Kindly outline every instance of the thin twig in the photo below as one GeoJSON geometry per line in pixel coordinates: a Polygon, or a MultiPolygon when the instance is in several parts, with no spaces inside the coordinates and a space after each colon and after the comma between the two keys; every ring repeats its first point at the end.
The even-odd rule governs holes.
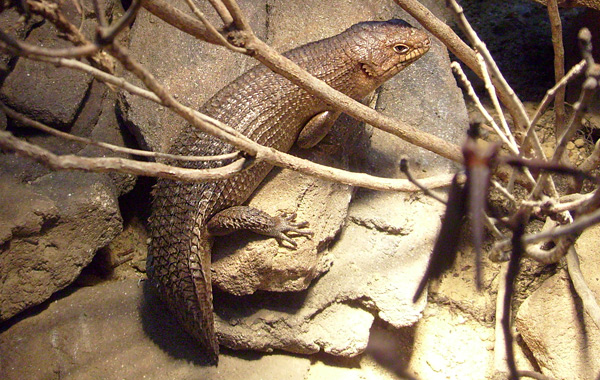
{"type": "MultiPolygon", "coordinates": [[[[546,93],[544,97],[538,106],[534,115],[532,119],[530,129],[534,127],[537,123],[552,101],[555,97],[558,91],[563,88],[572,80],[582,73],[584,68],[586,67],[586,60],[582,60],[572,67],[562,79],[558,82],[550,89],[546,93]]],[[[530,132],[529,129],[526,136],[529,137],[530,132]]]]}
{"type": "Polygon", "coordinates": [[[419,188],[423,191],[425,195],[430,197],[445,205],[446,205],[446,201],[444,200],[437,194],[421,184],[418,180],[413,177],[409,169],[408,164],[408,160],[404,159],[401,159],[400,164],[400,168],[401,172],[405,174],[408,180],[419,188]]]}
{"type": "MultiPolygon", "coordinates": [[[[132,23],[138,11],[141,6],[141,0],[132,0],[132,2],[127,10],[123,16],[116,22],[109,26],[99,25],[101,26],[98,30],[97,36],[96,43],[102,46],[112,42],[120,32],[132,23]]],[[[97,20],[102,20],[102,17],[97,20]]]]}
{"type": "Polygon", "coordinates": [[[478,62],[479,62],[486,89],[489,95],[495,110],[500,120],[505,136],[510,140],[510,144],[511,150],[515,152],[515,154],[519,154],[519,149],[512,133],[510,130],[502,109],[499,102],[494,85],[492,83],[490,75],[488,71],[487,66],[481,54],[477,53],[478,62]]]}
{"type": "Polygon", "coordinates": [[[578,169],[584,172],[590,172],[596,168],[600,165],[600,139],[595,144],[592,152],[578,167],[578,169]]]}
{"type": "MultiPolygon", "coordinates": [[[[557,0],[547,0],[547,7],[551,28],[552,38],[552,42],[554,50],[554,62],[555,80],[557,83],[565,76],[564,59],[564,49],[562,35],[562,26],[558,7],[557,0]]],[[[563,86],[557,91],[554,103],[555,117],[555,133],[558,137],[563,131],[566,116],[565,111],[565,90],[563,86]]]]}
{"type": "Polygon", "coordinates": [[[600,208],[588,214],[579,216],[572,223],[553,228],[547,231],[541,232],[534,234],[527,234],[523,236],[523,244],[531,244],[537,242],[562,236],[577,235],[584,231],[586,229],[600,222],[600,208]]]}
{"type": "Polygon", "coordinates": [[[228,178],[238,173],[245,168],[246,158],[241,158],[228,165],[222,167],[210,169],[194,169],[180,168],[159,163],[138,161],[123,158],[107,157],[82,157],[74,155],[57,155],[47,150],[14,137],[10,132],[0,131],[0,148],[13,152],[21,156],[28,157],[54,170],[81,170],[95,172],[117,172],[138,175],[157,177],[188,182],[195,182],[228,178]]]}
{"type": "Polygon", "coordinates": [[[73,135],[47,126],[37,121],[31,119],[13,110],[0,101],[0,108],[7,116],[24,124],[54,136],[68,140],[99,147],[115,152],[140,156],[183,161],[207,161],[224,160],[238,158],[240,154],[240,151],[214,156],[185,156],[128,148],[73,135]]]}
{"type": "Polygon", "coordinates": [[[594,93],[597,89],[598,85],[598,79],[590,75],[590,71],[595,65],[591,52],[591,33],[585,28],[579,32],[579,39],[582,46],[582,53],[586,60],[588,69],[587,73],[588,77],[585,81],[582,87],[582,91],[579,100],[573,106],[574,112],[564,132],[559,139],[552,160],[554,162],[559,162],[566,148],[567,141],[570,141],[577,131],[581,126],[581,122],[594,93]]]}
{"type": "Polygon", "coordinates": [[[206,28],[207,32],[214,36],[215,38],[219,40],[221,45],[233,51],[238,53],[247,54],[247,50],[236,46],[231,44],[208,20],[200,9],[194,4],[193,0],[185,0],[188,5],[196,17],[203,23],[206,28]]]}
{"type": "Polygon", "coordinates": [[[208,0],[211,4],[221,19],[223,23],[226,27],[230,26],[233,22],[233,17],[232,19],[231,15],[221,0],[208,0]]]}
{"type": "Polygon", "coordinates": [[[501,192],[501,194],[511,202],[511,203],[516,204],[516,200],[514,196],[503,186],[497,181],[494,179],[492,179],[491,182],[494,187],[501,192]]]}
{"type": "Polygon", "coordinates": [[[227,9],[233,20],[232,21],[233,25],[240,31],[253,34],[251,27],[236,1],[234,0],[220,0],[227,9]]]}
{"type": "Polygon", "coordinates": [[[165,0],[142,0],[142,6],[147,10],[159,18],[180,30],[199,39],[213,44],[220,45],[220,40],[214,35],[208,32],[204,24],[188,14],[174,7],[168,2],[165,0]]]}
{"type": "Polygon", "coordinates": [[[480,113],[491,126],[507,147],[513,154],[518,154],[518,149],[509,139],[506,134],[502,131],[489,113],[482,104],[471,83],[462,69],[459,63],[455,61],[451,63],[451,67],[462,83],[468,95],[472,99],[480,113]]]}
{"type": "Polygon", "coordinates": [[[65,48],[45,48],[37,46],[21,41],[17,40],[0,30],[0,39],[5,45],[3,48],[21,56],[31,57],[34,56],[57,57],[73,58],[76,57],[84,57],[92,55],[99,51],[99,47],[91,43],[86,44],[82,46],[78,46],[65,48]]]}
{"type": "MultiPolygon", "coordinates": [[[[28,2],[32,13],[39,14],[52,23],[59,31],[63,32],[67,39],[75,45],[87,49],[91,49],[91,46],[99,47],[95,44],[91,43],[78,29],[78,28],[69,21],[59,9],[58,4],[50,3],[44,0],[32,1],[28,2]]],[[[107,54],[101,51],[95,51],[94,54],[87,54],[86,56],[92,64],[105,71],[113,73],[114,69],[114,63],[107,54]]]]}
{"type": "MultiPolygon", "coordinates": [[[[422,25],[443,43],[455,55],[481,78],[482,74],[477,63],[474,50],[469,47],[447,24],[439,19],[430,11],[417,0],[394,0],[397,4],[413,17],[419,21],[422,25]]],[[[502,86],[498,78],[492,77],[493,82],[497,90],[503,104],[505,104],[515,123],[519,128],[524,128],[528,125],[527,116],[514,93],[508,92],[506,87],[502,86]]]]}
{"type": "Polygon", "coordinates": [[[493,86],[502,94],[504,94],[503,102],[513,117],[516,127],[524,131],[530,123],[529,118],[522,103],[505,79],[485,45],[477,35],[466,18],[462,8],[455,0],[448,0],[447,3],[457,16],[459,24],[467,36],[473,46],[483,57],[492,75],[496,80],[493,86]]]}

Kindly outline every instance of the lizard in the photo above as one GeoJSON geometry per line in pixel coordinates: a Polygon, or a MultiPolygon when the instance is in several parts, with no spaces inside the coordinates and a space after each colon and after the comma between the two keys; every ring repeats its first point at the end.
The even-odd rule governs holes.
{"type": "MultiPolygon", "coordinates": [[[[213,236],[226,234],[237,229],[246,229],[296,245],[289,233],[309,235],[306,224],[294,222],[294,216],[271,216],[261,210],[241,205],[246,201],[272,168],[267,162],[260,162],[228,179],[191,183],[158,178],[153,190],[152,210],[149,219],[149,240],[147,264],[147,275],[153,288],[187,333],[200,343],[210,364],[218,364],[219,346],[214,325],[211,274],[211,249],[213,236]]],[[[219,91],[203,105],[199,111],[229,125],[260,144],[286,152],[296,143],[303,148],[313,147],[326,135],[341,112],[331,105],[306,91],[262,65],[258,65],[243,74],[219,91]]],[[[332,87],[358,101],[362,100],[393,76],[427,52],[430,46],[430,40],[426,33],[399,19],[386,21],[369,21],[356,24],[338,35],[304,45],[286,52],[285,56],[332,87]]],[[[206,133],[190,127],[183,130],[171,146],[169,153],[181,155],[216,155],[237,151],[234,146],[206,133]]],[[[206,168],[224,165],[232,161],[190,161],[180,165],[189,168],[206,168]]]]}

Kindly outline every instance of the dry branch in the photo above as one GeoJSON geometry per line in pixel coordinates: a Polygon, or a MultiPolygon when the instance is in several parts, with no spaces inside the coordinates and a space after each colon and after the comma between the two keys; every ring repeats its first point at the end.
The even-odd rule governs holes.
{"type": "Polygon", "coordinates": [[[0,131],[0,148],[24,157],[28,157],[54,170],[81,170],[93,172],[117,172],[129,174],[157,177],[187,182],[193,182],[228,178],[240,172],[245,166],[246,159],[241,158],[228,165],[213,169],[190,169],[174,167],[169,165],[112,157],[83,157],[72,155],[57,155],[47,150],[14,137],[13,135],[5,131],[0,131]]]}
{"type": "MultiPolygon", "coordinates": [[[[454,54],[474,72],[478,77],[483,78],[474,50],[472,49],[463,41],[456,34],[447,24],[440,20],[424,6],[416,0],[395,0],[396,3],[417,20],[429,31],[436,37],[454,54]]],[[[528,117],[524,110],[523,105],[500,75],[499,77],[493,76],[492,79],[494,85],[502,102],[507,108],[518,129],[524,129],[528,124],[528,117]]]]}

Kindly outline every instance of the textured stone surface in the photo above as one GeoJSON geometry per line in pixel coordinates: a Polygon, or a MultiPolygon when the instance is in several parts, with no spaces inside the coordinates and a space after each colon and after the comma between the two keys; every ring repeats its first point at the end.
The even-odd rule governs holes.
{"type": "Polygon", "coordinates": [[[429,251],[436,234],[441,207],[424,198],[408,202],[412,197],[405,194],[389,194],[388,198],[372,198],[372,194],[365,193],[356,198],[349,211],[350,223],[345,226],[338,241],[333,245],[328,253],[333,264],[328,272],[303,292],[275,294],[263,291],[251,296],[237,297],[219,293],[215,293],[215,305],[217,317],[217,329],[224,345],[230,347],[263,350],[278,349],[307,354],[323,351],[342,356],[356,356],[366,348],[371,324],[375,316],[395,327],[411,325],[419,319],[425,303],[424,298],[413,305],[412,296],[427,264],[429,251]],[[414,221],[414,215],[419,215],[419,222],[414,221]]]}
{"type": "Polygon", "coordinates": [[[97,249],[103,247],[120,232],[122,222],[111,184],[102,181],[97,175],[61,172],[45,175],[30,185],[22,184],[7,176],[0,177],[0,320],[6,320],[30,306],[36,305],[48,299],[54,292],[67,286],[78,276],[82,268],[91,261],[97,249]]]}
{"type": "Polygon", "coordinates": [[[256,356],[248,353],[224,352],[221,356],[219,367],[203,367],[196,343],[182,332],[174,320],[168,317],[165,309],[153,299],[150,304],[143,298],[142,285],[136,279],[101,284],[97,286],[79,289],[63,298],[49,303],[45,309],[25,319],[0,327],[0,371],[4,380],[36,379],[149,379],[202,379],[225,380],[238,379],[255,380],[264,379],[267,373],[269,378],[303,380],[311,363],[307,358],[273,355],[256,356]]]}
{"type": "MultiPolygon", "coordinates": [[[[0,98],[10,106],[32,118],[55,127],[64,128],[73,122],[90,86],[93,77],[79,71],[75,71],[65,68],[57,68],[46,63],[23,59],[19,59],[14,69],[6,79],[0,91],[0,98]]],[[[27,42],[37,46],[43,46],[47,48],[65,48],[72,45],[68,42],[55,38],[55,32],[48,22],[30,32],[26,40],[27,42]]]]}
{"type": "MultiPolygon", "coordinates": [[[[544,373],[556,379],[596,379],[600,371],[600,328],[594,324],[582,307],[581,301],[574,291],[567,274],[559,273],[545,282],[521,305],[516,318],[516,327],[544,373]]],[[[580,257],[582,273],[588,285],[595,295],[596,299],[600,299],[600,260],[597,253],[599,225],[584,232],[578,240],[576,246],[580,257]]]]}

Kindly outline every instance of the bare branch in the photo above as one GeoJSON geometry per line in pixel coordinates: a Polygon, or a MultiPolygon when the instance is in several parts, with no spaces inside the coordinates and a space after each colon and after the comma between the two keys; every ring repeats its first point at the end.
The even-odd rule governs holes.
{"type": "Polygon", "coordinates": [[[4,103],[0,102],[0,108],[7,116],[24,124],[49,134],[69,140],[106,149],[114,152],[141,156],[184,161],[210,161],[232,159],[240,157],[240,151],[214,156],[185,156],[127,148],[107,143],[95,141],[90,139],[70,134],[47,126],[41,123],[31,119],[7,107],[4,103]]]}
{"type": "MultiPolygon", "coordinates": [[[[565,76],[564,59],[564,49],[562,35],[562,26],[558,7],[557,0],[547,0],[547,8],[550,21],[552,36],[552,40],[554,51],[554,61],[555,81],[558,82],[565,76]]],[[[555,133],[558,135],[563,132],[564,125],[566,117],[564,104],[565,98],[565,90],[563,86],[557,91],[554,103],[555,115],[555,133]]]]}
{"type": "Polygon", "coordinates": [[[0,148],[13,152],[21,156],[28,157],[54,170],[83,170],[93,172],[118,172],[137,175],[151,176],[188,182],[214,180],[228,178],[238,173],[245,168],[246,158],[241,158],[228,165],[219,168],[209,169],[192,169],[180,168],[162,164],[110,157],[83,157],[72,155],[57,155],[47,150],[16,138],[8,132],[0,130],[0,148]]]}
{"type": "Polygon", "coordinates": [[[503,111],[498,100],[496,93],[496,89],[492,83],[490,75],[487,68],[488,66],[484,60],[482,55],[478,52],[477,54],[478,62],[480,66],[486,89],[489,95],[493,105],[500,120],[501,125],[504,133],[510,141],[511,150],[516,151],[516,154],[519,154],[519,149],[512,133],[509,128],[503,111]]]}
{"type": "Polygon", "coordinates": [[[220,0],[224,5],[233,19],[233,24],[239,31],[243,31],[247,33],[252,33],[252,30],[246,18],[235,0],[220,0]]]}
{"type": "MultiPolygon", "coordinates": [[[[133,0],[129,7],[125,13],[118,21],[114,23],[110,26],[106,26],[101,22],[102,18],[98,19],[100,23],[101,28],[98,28],[97,43],[102,46],[107,44],[113,41],[116,36],[126,27],[130,25],[133,21],[138,11],[141,6],[141,0],[133,0]]],[[[97,15],[102,17],[102,12],[97,15]]]]}
{"type": "Polygon", "coordinates": [[[208,31],[203,23],[197,20],[193,17],[174,7],[168,2],[164,0],[142,0],[142,6],[147,10],[159,18],[178,29],[199,39],[213,44],[220,45],[221,43],[219,39],[208,31]]]}
{"type": "Polygon", "coordinates": [[[462,83],[468,95],[472,99],[480,113],[492,127],[494,131],[501,139],[508,148],[513,154],[519,154],[517,147],[499,127],[495,121],[483,105],[475,92],[471,83],[458,62],[452,62],[451,67],[462,83]]]}
{"type": "MultiPolygon", "coordinates": [[[[542,115],[546,110],[549,105],[555,97],[558,91],[563,88],[572,80],[582,73],[584,68],[586,67],[586,61],[582,60],[577,64],[570,69],[568,73],[564,76],[550,89],[546,93],[540,104],[537,109],[532,119],[530,129],[534,127],[537,123],[542,115]]],[[[527,137],[529,137],[530,132],[528,129],[527,137]]]]}
{"type": "Polygon", "coordinates": [[[185,0],[188,5],[192,11],[196,16],[204,25],[209,33],[219,40],[221,45],[235,52],[246,54],[248,50],[241,48],[237,47],[233,45],[220,33],[218,31],[208,20],[198,7],[194,4],[193,0],[185,0]]]}
{"type": "Polygon", "coordinates": [[[42,56],[49,57],[82,57],[89,56],[98,52],[99,51],[99,47],[91,43],[81,46],[65,48],[44,48],[29,44],[25,42],[16,40],[2,31],[0,31],[0,40],[5,44],[1,49],[9,50],[15,54],[28,57],[42,56]]]}
{"type": "Polygon", "coordinates": [[[233,23],[233,19],[231,15],[221,0],[208,0],[211,4],[221,19],[223,23],[226,27],[232,24],[233,23]]]}
{"type": "MultiPolygon", "coordinates": [[[[82,51],[87,45],[96,46],[87,39],[63,14],[60,10],[58,4],[50,3],[44,0],[38,1],[28,1],[32,13],[38,14],[53,23],[58,30],[64,33],[68,40],[76,46],[82,46],[82,51]]],[[[107,54],[100,51],[86,54],[91,63],[107,72],[114,72],[114,63],[107,54]]],[[[92,49],[91,46],[85,49],[92,49]]],[[[75,57],[71,55],[70,57],[75,57]]]]}
{"type": "MultiPolygon", "coordinates": [[[[483,57],[488,67],[496,81],[494,81],[494,85],[497,90],[502,96],[503,102],[511,114],[518,129],[525,130],[530,123],[529,118],[525,110],[523,105],[503,76],[484,43],[479,38],[465,17],[462,9],[455,0],[448,0],[447,4],[458,15],[459,24],[471,42],[474,47],[483,57]]],[[[476,71],[481,78],[482,71],[476,71]]]]}
{"type": "MultiPolygon", "coordinates": [[[[476,60],[475,52],[463,41],[456,34],[447,24],[440,20],[424,6],[416,0],[395,0],[396,3],[417,20],[428,30],[447,46],[446,47],[482,79],[482,73],[476,60]]],[[[518,128],[524,129],[528,124],[528,118],[520,101],[515,95],[511,88],[502,84],[502,77],[497,77],[493,76],[492,80],[502,102],[506,106],[510,113],[518,128]]]]}
{"type": "Polygon", "coordinates": [[[412,175],[409,169],[408,160],[402,159],[400,162],[400,168],[401,172],[405,174],[408,180],[422,190],[424,194],[432,198],[445,205],[446,203],[439,195],[433,192],[429,189],[423,185],[416,179],[412,175]]]}

